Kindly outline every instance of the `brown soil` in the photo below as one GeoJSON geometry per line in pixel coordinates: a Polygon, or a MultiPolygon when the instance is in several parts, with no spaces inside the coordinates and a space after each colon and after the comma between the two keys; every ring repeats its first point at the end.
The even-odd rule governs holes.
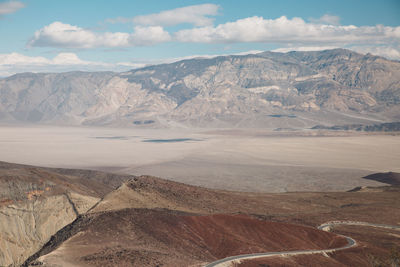
{"type": "Polygon", "coordinates": [[[397,252],[397,260],[400,253],[400,231],[396,231],[360,226],[337,226],[333,232],[350,236],[357,240],[358,246],[354,248],[327,254],[329,256],[319,255],[306,255],[286,257],[274,257],[251,260],[244,261],[236,266],[245,267],[261,267],[265,266],[274,267],[283,266],[287,267],[308,266],[312,267],[323,266],[329,267],[344,266],[390,266],[397,252]]]}
{"type": "MultiPolygon", "coordinates": [[[[168,181],[153,177],[141,176],[126,182],[124,186],[106,196],[104,200],[108,205],[99,204],[96,212],[86,215],[90,219],[88,223],[83,223],[74,236],[62,244],[59,250],[45,257],[45,262],[56,264],[59,260],[90,266],[157,266],[187,266],[191,264],[198,264],[238,254],[272,251],[336,247],[346,243],[343,239],[315,230],[315,226],[330,220],[349,220],[393,224],[400,222],[400,215],[398,211],[400,191],[398,187],[386,187],[362,190],[357,192],[313,193],[257,194],[211,190],[168,181]],[[138,209],[141,205],[145,205],[145,209],[138,209]]],[[[305,261],[305,266],[320,266],[326,263],[327,266],[362,266],[369,254],[374,256],[387,255],[389,247],[379,250],[368,245],[369,250],[352,249],[337,253],[337,258],[329,258],[319,255],[311,255],[288,258],[295,267],[305,261]],[[315,265],[307,265],[307,262],[315,262],[315,265]]],[[[364,243],[369,245],[377,237],[373,236],[364,243]]],[[[271,258],[280,266],[282,258],[271,258]]],[[[337,232],[353,236],[351,232],[337,232]]],[[[284,260],[284,264],[291,263],[284,260]]]]}
{"type": "MultiPolygon", "coordinates": [[[[296,267],[322,267],[320,266],[329,267],[345,267],[349,266],[335,260],[329,257],[323,255],[317,254],[319,255],[304,255],[285,257],[272,257],[260,259],[249,260],[243,261],[239,264],[236,264],[235,267],[296,267]]],[[[369,266],[367,265],[357,265],[360,266],[369,266]]]]}
{"type": "Polygon", "coordinates": [[[100,212],[118,209],[122,201],[122,208],[142,208],[143,202],[138,205],[138,201],[144,201],[148,203],[152,202],[152,207],[206,214],[225,213],[240,213],[256,215],[260,218],[281,222],[287,222],[306,225],[314,227],[331,220],[342,220],[365,221],[372,223],[398,224],[400,220],[400,214],[397,207],[400,206],[400,187],[383,187],[371,189],[367,188],[356,192],[331,192],[325,193],[319,192],[273,193],[259,193],[237,192],[208,189],[148,176],[141,176],[126,182],[128,190],[121,192],[116,191],[109,194],[112,205],[104,205],[100,204],[94,210],[100,212]],[[124,192],[123,198],[117,198],[124,192]]]}
{"type": "MultiPolygon", "coordinates": [[[[275,194],[236,192],[206,189],[147,176],[138,177],[80,170],[52,169],[4,163],[0,163],[0,200],[3,206],[16,201],[29,201],[28,198],[42,198],[52,194],[74,191],[85,195],[101,197],[103,201],[90,213],[79,218],[73,223],[59,232],[40,256],[46,254],[42,260],[49,263],[63,265],[59,262],[70,262],[85,266],[188,266],[188,263],[198,264],[237,254],[270,251],[335,247],[342,245],[343,240],[331,234],[315,230],[316,226],[327,221],[336,220],[347,220],[396,225],[400,225],[400,188],[395,186],[374,188],[366,188],[353,192],[315,192],[279,193],[275,194]],[[111,191],[123,181],[131,179],[116,191],[111,191]]],[[[359,247],[335,253],[328,258],[320,255],[312,255],[283,258],[271,258],[277,265],[261,262],[273,266],[322,266],[368,266],[366,259],[373,258],[385,260],[389,257],[391,246],[398,244],[398,233],[392,231],[375,233],[368,228],[342,227],[335,229],[336,233],[348,235],[361,242],[359,247]]]]}
{"type": "Polygon", "coordinates": [[[229,215],[223,214],[202,216],[164,210],[134,209],[126,209],[104,213],[92,214],[86,225],[80,227],[79,233],[70,239],[62,245],[63,261],[71,260],[75,264],[82,264],[94,266],[104,266],[108,264],[115,266],[121,266],[127,264],[133,266],[154,266],[162,263],[166,266],[184,266],[204,262],[211,261],[233,255],[271,251],[306,249],[315,249],[339,247],[348,243],[345,239],[334,234],[317,230],[313,228],[290,224],[265,221],[245,215],[229,215]]]}
{"type": "Polygon", "coordinates": [[[96,171],[82,170],[57,169],[37,167],[33,166],[9,163],[0,161],[0,205],[8,205],[16,201],[24,201],[47,197],[47,196],[61,194],[71,191],[84,195],[96,197],[102,197],[113,190],[123,182],[135,176],[109,174],[96,171]]]}

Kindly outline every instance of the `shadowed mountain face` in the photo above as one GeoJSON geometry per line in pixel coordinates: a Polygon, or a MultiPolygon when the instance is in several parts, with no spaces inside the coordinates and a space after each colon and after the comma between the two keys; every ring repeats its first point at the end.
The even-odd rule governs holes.
{"type": "Polygon", "coordinates": [[[210,59],[194,59],[147,67],[123,73],[104,72],[100,73],[73,72],[54,74],[35,74],[29,73],[19,74],[0,80],[0,121],[7,122],[63,123],[68,124],[104,125],[167,126],[179,123],[190,126],[209,127],[219,126],[254,127],[309,127],[319,124],[341,125],[345,124],[395,121],[400,119],[399,105],[400,101],[400,62],[388,60],[368,54],[362,55],[345,49],[336,49],[316,52],[263,53],[243,56],[223,56],[210,59]]]}

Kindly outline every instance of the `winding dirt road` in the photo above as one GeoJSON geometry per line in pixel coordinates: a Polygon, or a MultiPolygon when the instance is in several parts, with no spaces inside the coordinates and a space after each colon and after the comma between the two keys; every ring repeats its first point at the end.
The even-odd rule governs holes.
{"type": "MultiPolygon", "coordinates": [[[[270,252],[250,254],[245,254],[234,256],[229,257],[215,261],[204,266],[205,267],[228,267],[233,265],[231,264],[237,261],[267,257],[276,256],[291,256],[296,255],[319,254],[324,254],[347,249],[356,246],[357,242],[353,238],[346,236],[341,235],[347,239],[348,244],[342,247],[332,249],[312,250],[283,251],[281,252],[270,252]]],[[[376,224],[364,222],[352,221],[331,221],[324,223],[317,227],[320,230],[326,231],[330,231],[334,226],[341,225],[351,225],[366,226],[371,227],[382,228],[394,230],[400,230],[400,226],[387,225],[383,224],[376,224]]]]}

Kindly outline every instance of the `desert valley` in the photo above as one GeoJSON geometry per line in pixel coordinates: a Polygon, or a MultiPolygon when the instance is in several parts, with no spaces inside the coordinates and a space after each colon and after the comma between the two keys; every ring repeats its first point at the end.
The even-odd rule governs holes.
{"type": "MultiPolygon", "coordinates": [[[[91,73],[56,74],[18,75],[2,80],[3,118],[0,140],[1,173],[1,264],[31,266],[247,266],[378,266],[398,260],[399,232],[400,139],[396,127],[398,103],[387,102],[379,96],[390,91],[394,99],[399,92],[386,85],[376,92],[361,91],[356,85],[368,81],[346,83],[348,93],[359,90],[357,102],[352,102],[353,97],[346,94],[332,98],[330,92],[323,101],[318,93],[329,78],[307,73],[298,73],[292,80],[308,80],[316,89],[307,93],[307,98],[316,97],[314,104],[305,108],[301,91],[292,96],[270,85],[278,82],[260,74],[266,81],[257,80],[256,90],[246,87],[238,88],[236,92],[212,89],[225,94],[212,97],[222,104],[209,106],[224,109],[217,111],[203,106],[212,100],[199,101],[207,87],[186,96],[185,90],[158,83],[161,88],[147,94],[143,101],[154,103],[154,97],[170,97],[175,115],[168,113],[158,114],[147,104],[141,108],[143,112],[127,111],[126,103],[132,99],[131,90],[144,90],[133,87],[135,74],[121,74],[109,80],[119,80],[119,87],[109,87],[108,82],[93,89],[116,88],[115,96],[82,107],[81,98],[72,97],[73,88],[81,88],[84,79],[94,77],[91,73]],[[29,106],[26,97],[47,84],[60,84],[59,75],[63,75],[62,87],[49,95],[37,100],[38,104],[29,106]],[[281,93],[282,103],[301,101],[296,105],[279,105],[267,95],[281,93]],[[178,110],[186,105],[178,101],[193,102],[184,109],[199,110],[196,118],[178,110]],[[58,93],[71,108],[67,110],[52,100],[58,93]],[[107,107],[103,104],[117,96],[122,104],[107,107]],[[77,121],[73,104],[86,109],[77,121]],[[259,111],[238,110],[241,101],[244,108],[257,107],[259,111]],[[237,104],[229,104],[234,94],[237,104]],[[328,120],[320,120],[321,111],[328,120]],[[245,89],[247,96],[239,97],[245,89]],[[329,226],[317,228],[326,222],[329,226]],[[74,120],[62,120],[67,116],[74,120]],[[205,120],[211,120],[206,128],[205,120]],[[222,121],[222,127],[215,126],[222,121]]],[[[239,78],[255,65],[275,57],[286,61],[288,54],[273,54],[238,57],[247,67],[233,63],[231,57],[221,58],[217,66],[229,64],[239,78]]],[[[319,57],[328,57],[332,65],[341,65],[351,57],[359,57],[361,66],[370,59],[349,51],[336,50],[319,53],[319,57]]],[[[380,64],[393,65],[392,71],[399,73],[400,64],[376,57],[380,64]]],[[[183,67],[186,62],[178,63],[157,68],[183,67]]],[[[192,69],[179,83],[194,75],[192,69]]],[[[145,68],[135,73],[155,73],[145,68]]],[[[222,84],[233,79],[219,78],[222,84]]],[[[138,109],[137,105],[130,104],[129,109],[138,109]]],[[[181,69],[176,77],[183,76],[181,69]]]]}
{"type": "Polygon", "coordinates": [[[184,267],[399,267],[400,263],[400,4],[394,1],[289,1],[188,1],[184,7],[180,1],[95,1],[88,1],[0,0],[0,35],[6,40],[0,43],[0,266],[87,267],[91,266],[184,267]]]}

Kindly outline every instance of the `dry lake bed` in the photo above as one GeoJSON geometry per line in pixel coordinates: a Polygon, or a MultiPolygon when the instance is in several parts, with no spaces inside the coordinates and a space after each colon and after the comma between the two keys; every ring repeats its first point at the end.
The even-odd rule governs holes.
{"type": "Polygon", "coordinates": [[[254,134],[254,130],[242,131],[214,131],[179,129],[146,129],[36,126],[32,127],[0,126],[0,160],[4,161],[50,167],[79,168],[103,170],[121,173],[140,174],[148,174],[186,183],[214,188],[245,191],[281,192],[292,191],[327,191],[348,190],[357,186],[372,185],[380,185],[380,183],[360,178],[375,172],[395,171],[400,173],[400,135],[358,135],[334,136],[280,136],[264,134],[254,134]]]}

